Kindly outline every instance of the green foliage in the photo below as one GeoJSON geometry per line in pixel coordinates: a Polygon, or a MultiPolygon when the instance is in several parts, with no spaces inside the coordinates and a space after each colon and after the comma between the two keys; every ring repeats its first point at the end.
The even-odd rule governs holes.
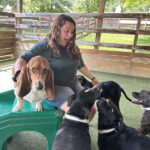
{"type": "Polygon", "coordinates": [[[25,12],[38,13],[49,13],[64,12],[69,12],[71,11],[72,3],[66,0],[41,0],[43,1],[39,0],[24,0],[24,6],[23,4],[24,8],[23,6],[25,12]]]}
{"type": "Polygon", "coordinates": [[[3,11],[6,6],[9,5],[11,6],[13,10],[16,10],[17,8],[17,0],[0,0],[0,11],[3,11]]]}
{"type": "Polygon", "coordinates": [[[116,7],[120,4],[121,6],[120,1],[121,0],[106,0],[105,8],[105,12],[115,12],[116,7]]]}
{"type": "Polygon", "coordinates": [[[74,11],[77,12],[89,13],[92,12],[98,12],[100,0],[76,0],[74,6],[74,11]]]}
{"type": "Polygon", "coordinates": [[[65,0],[52,0],[54,1],[53,4],[54,8],[53,8],[52,12],[58,12],[58,13],[62,12],[66,13],[67,12],[71,12],[72,10],[73,3],[71,1],[65,0]]]}
{"type": "MultiPolygon", "coordinates": [[[[23,0],[23,11],[27,13],[58,13],[77,12],[87,13],[94,12],[98,12],[100,3],[100,0],[58,0],[23,0]]],[[[121,6],[122,10],[122,12],[146,12],[150,11],[150,0],[106,0],[105,11],[106,12],[115,12],[116,7],[119,5],[121,6]]],[[[17,0],[0,0],[0,11],[4,11],[2,10],[7,6],[5,5],[10,5],[14,11],[15,10],[17,9],[17,0]]]]}
{"type": "Polygon", "coordinates": [[[122,4],[123,4],[123,8],[127,11],[131,11],[130,12],[132,11],[133,12],[146,12],[150,11],[150,0],[121,0],[122,4]]]}
{"type": "MultiPolygon", "coordinates": [[[[115,12],[116,7],[119,5],[121,6],[122,10],[122,12],[146,12],[150,11],[150,0],[106,0],[105,11],[106,12],[115,12]]],[[[101,0],[75,0],[74,9],[73,11],[78,12],[88,13],[91,12],[98,12],[100,1],[101,0]]]]}
{"type": "MultiPolygon", "coordinates": [[[[100,4],[100,0],[76,0],[74,6],[74,11],[77,12],[89,13],[92,12],[98,12],[100,4]]],[[[114,12],[116,8],[120,3],[120,0],[106,0],[105,9],[104,11],[107,12],[114,12]]]]}

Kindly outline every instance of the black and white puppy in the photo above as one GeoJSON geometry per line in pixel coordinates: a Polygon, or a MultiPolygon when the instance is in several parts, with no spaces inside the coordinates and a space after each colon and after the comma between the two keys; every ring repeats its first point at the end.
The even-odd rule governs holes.
{"type": "Polygon", "coordinates": [[[150,148],[150,138],[138,132],[133,128],[126,126],[123,122],[122,116],[116,106],[112,103],[108,101],[104,98],[102,98],[97,102],[98,114],[99,112],[98,121],[98,133],[99,131],[98,138],[98,146],[100,150],[149,150],[150,148]]]}
{"type": "Polygon", "coordinates": [[[96,99],[99,97],[100,93],[100,85],[97,85],[93,87],[93,88],[85,90],[85,89],[78,93],[77,93],[71,97],[70,108],[66,115],[65,116],[56,134],[56,135],[52,148],[52,150],[91,150],[91,141],[89,133],[89,130],[88,117],[92,107],[96,99]]]}
{"type": "Polygon", "coordinates": [[[132,92],[132,94],[135,99],[132,101],[133,103],[142,105],[144,111],[143,116],[141,120],[141,126],[139,130],[141,132],[144,134],[150,134],[150,91],[148,90],[142,90],[139,92],[132,92]]]}
{"type": "MultiPolygon", "coordinates": [[[[113,81],[107,81],[105,82],[101,82],[102,90],[100,97],[100,98],[103,97],[110,100],[112,102],[116,105],[119,110],[120,110],[119,106],[120,96],[121,98],[121,93],[123,93],[127,100],[131,101],[132,103],[132,100],[128,97],[126,93],[121,86],[117,83],[113,81]]],[[[82,86],[88,88],[86,87],[91,88],[93,86],[92,83],[87,80],[83,75],[77,75],[77,79],[78,81],[82,86]]]]}

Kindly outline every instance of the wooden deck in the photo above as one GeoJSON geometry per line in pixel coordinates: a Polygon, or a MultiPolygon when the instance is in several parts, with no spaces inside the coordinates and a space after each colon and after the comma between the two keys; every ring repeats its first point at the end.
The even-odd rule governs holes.
{"type": "Polygon", "coordinates": [[[135,76],[150,78],[150,54],[144,54],[134,53],[124,52],[108,51],[90,50],[81,49],[81,52],[85,63],[88,67],[90,70],[97,71],[113,73],[120,74],[135,76]]]}

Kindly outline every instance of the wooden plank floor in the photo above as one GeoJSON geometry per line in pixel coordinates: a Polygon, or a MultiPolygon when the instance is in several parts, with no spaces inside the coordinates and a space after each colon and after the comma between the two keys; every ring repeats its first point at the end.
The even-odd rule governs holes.
{"type": "Polygon", "coordinates": [[[150,78],[150,54],[144,54],[134,53],[124,52],[108,51],[90,50],[81,49],[81,52],[85,63],[88,67],[91,70],[96,71],[113,73],[126,75],[137,76],[141,77],[150,78]]]}

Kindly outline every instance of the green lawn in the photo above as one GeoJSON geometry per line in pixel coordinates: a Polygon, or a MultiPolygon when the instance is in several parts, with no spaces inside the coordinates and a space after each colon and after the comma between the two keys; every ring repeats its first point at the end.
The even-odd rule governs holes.
{"type": "MultiPolygon", "coordinates": [[[[103,33],[101,36],[101,42],[108,43],[126,44],[133,44],[134,39],[134,35],[117,34],[111,34],[103,33]]],[[[140,35],[138,39],[138,44],[136,45],[150,45],[150,36],[146,36],[140,35]]],[[[100,47],[101,50],[108,50],[123,51],[130,52],[132,51],[128,49],[112,48],[100,47]]],[[[86,41],[93,41],[94,43],[95,39],[95,35],[96,34],[92,33],[90,34],[85,38],[83,39],[86,41]]],[[[80,49],[81,48],[93,49],[93,46],[89,46],[79,45],[80,49]]],[[[141,52],[142,51],[144,53],[150,53],[149,51],[139,50],[137,50],[137,52],[141,52]]]]}

